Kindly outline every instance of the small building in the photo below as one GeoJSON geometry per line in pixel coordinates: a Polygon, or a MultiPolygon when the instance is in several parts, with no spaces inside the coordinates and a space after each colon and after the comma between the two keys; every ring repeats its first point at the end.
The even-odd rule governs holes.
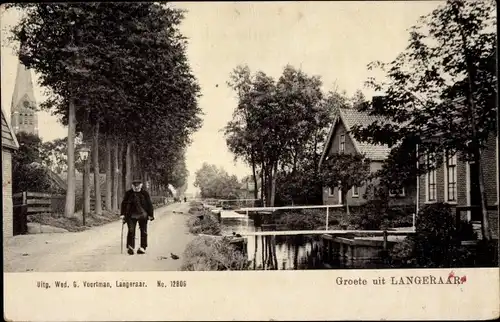
{"type": "MultiPolygon", "coordinates": [[[[388,146],[367,143],[356,140],[350,132],[351,129],[354,125],[367,126],[376,121],[385,122],[389,122],[377,116],[368,115],[368,113],[348,108],[340,108],[329,133],[325,147],[320,160],[320,166],[331,155],[340,153],[357,154],[363,155],[367,161],[368,160],[371,172],[375,172],[381,169],[384,162],[388,156],[391,150],[388,146]]],[[[404,187],[396,191],[389,191],[391,205],[416,205],[416,184],[404,187]]],[[[367,201],[363,197],[367,188],[367,183],[361,187],[352,187],[348,192],[346,196],[347,202],[350,206],[359,206],[367,201]]],[[[340,189],[332,187],[323,187],[323,204],[345,204],[345,200],[342,200],[342,195],[340,189]]]]}
{"type": "Polygon", "coordinates": [[[10,125],[7,121],[5,113],[2,106],[1,110],[2,134],[2,182],[3,188],[2,201],[3,207],[2,211],[3,225],[3,238],[12,237],[14,232],[13,223],[13,212],[12,189],[12,153],[18,149],[19,145],[16,137],[10,125]]]}

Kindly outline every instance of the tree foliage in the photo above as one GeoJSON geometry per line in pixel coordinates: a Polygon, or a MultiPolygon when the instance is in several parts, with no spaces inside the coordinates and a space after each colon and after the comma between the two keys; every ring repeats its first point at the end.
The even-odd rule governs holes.
{"type": "Polygon", "coordinates": [[[230,175],[222,168],[207,163],[203,163],[202,167],[196,171],[194,186],[199,188],[201,193],[201,198],[237,199],[239,196],[241,185],[235,175],[230,175]]]}
{"type": "MultiPolygon", "coordinates": [[[[69,124],[69,111],[75,106],[76,131],[84,134],[85,142],[93,137],[93,152],[100,161],[102,152],[107,153],[112,151],[102,149],[106,140],[112,140],[113,148],[122,151],[133,149],[134,158],[137,162],[132,169],[127,158],[125,168],[137,175],[144,175],[162,185],[167,185],[172,178],[181,186],[185,177],[185,170],[173,170],[181,166],[185,148],[190,141],[190,135],[201,126],[200,108],[197,103],[200,88],[190,69],[185,52],[187,41],[178,29],[185,13],[162,3],[33,3],[14,5],[22,8],[23,15],[20,21],[13,29],[12,40],[20,42],[19,56],[22,63],[39,74],[40,85],[48,89],[49,97],[41,106],[57,115],[63,124],[69,124]]],[[[99,162],[94,162],[94,169],[99,169],[99,162]]],[[[75,153],[68,147],[68,155],[75,153]]],[[[130,178],[130,173],[121,174],[130,178]]]]}
{"type": "Polygon", "coordinates": [[[47,172],[47,169],[43,167],[44,157],[41,152],[42,142],[38,136],[24,132],[20,132],[16,136],[20,146],[18,150],[13,153],[12,158],[12,188],[14,193],[29,191],[32,192],[51,192],[53,185],[47,172]]]}
{"type": "Polygon", "coordinates": [[[291,172],[295,177],[301,160],[309,157],[319,160],[319,155],[308,155],[309,150],[320,147],[320,133],[325,127],[321,125],[329,119],[323,115],[330,115],[322,102],[321,81],[317,76],[309,76],[302,71],[291,66],[286,66],[280,78],[276,81],[261,71],[252,74],[247,66],[239,66],[233,71],[229,85],[237,92],[238,102],[232,119],[225,128],[226,139],[229,148],[236,156],[241,158],[252,166],[254,184],[260,176],[263,195],[268,206],[274,204],[277,189],[276,182],[280,178],[289,178],[291,172]]]}

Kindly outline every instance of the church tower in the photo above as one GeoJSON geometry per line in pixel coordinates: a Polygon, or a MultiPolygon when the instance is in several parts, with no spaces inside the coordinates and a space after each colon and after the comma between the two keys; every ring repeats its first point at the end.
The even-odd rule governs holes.
{"type": "Polygon", "coordinates": [[[11,105],[11,123],[14,133],[25,132],[38,135],[38,125],[37,106],[34,94],[34,88],[32,79],[31,70],[29,70],[19,61],[18,63],[16,79],[11,105]]]}

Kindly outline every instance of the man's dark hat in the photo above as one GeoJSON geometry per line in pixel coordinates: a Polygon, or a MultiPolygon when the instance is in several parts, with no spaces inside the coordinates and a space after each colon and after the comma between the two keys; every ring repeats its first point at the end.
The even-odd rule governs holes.
{"type": "Polygon", "coordinates": [[[142,183],[142,180],[139,178],[135,178],[132,180],[132,184],[138,184],[142,183]]]}

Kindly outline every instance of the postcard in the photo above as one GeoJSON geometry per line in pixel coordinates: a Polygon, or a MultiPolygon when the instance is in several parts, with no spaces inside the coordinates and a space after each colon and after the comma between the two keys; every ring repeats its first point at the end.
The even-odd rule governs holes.
{"type": "Polygon", "coordinates": [[[496,1],[440,1],[138,2],[28,3],[3,4],[1,8],[1,68],[4,297],[4,318],[9,321],[369,320],[494,319],[499,317],[499,172],[496,1]]]}

